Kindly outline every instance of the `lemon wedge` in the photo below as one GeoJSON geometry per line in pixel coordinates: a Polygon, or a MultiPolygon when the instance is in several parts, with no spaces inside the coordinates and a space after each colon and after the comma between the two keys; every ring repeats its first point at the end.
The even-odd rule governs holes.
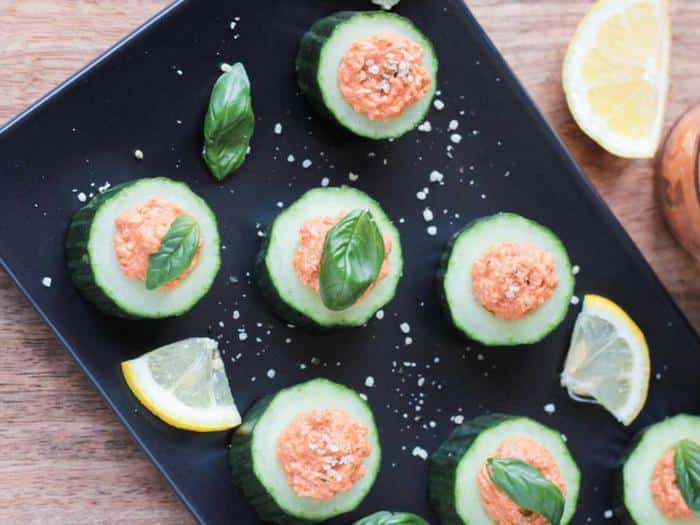
{"type": "Polygon", "coordinates": [[[650,375],[650,364],[649,351],[646,340],[641,330],[622,308],[608,299],[597,295],[585,295],[582,310],[576,321],[569,350],[561,377],[561,382],[573,399],[599,403],[625,425],[629,425],[640,413],[647,399],[650,375]]]}
{"type": "Polygon", "coordinates": [[[221,431],[236,427],[242,422],[231,393],[223,362],[219,354],[217,341],[206,338],[190,338],[161,347],[132,360],[121,363],[122,371],[129,388],[144,406],[160,419],[174,427],[198,432],[221,431]]]}
{"type": "Polygon", "coordinates": [[[563,67],[563,86],[569,108],[576,122],[584,132],[606,150],[615,155],[628,158],[650,158],[654,156],[661,138],[668,89],[671,42],[671,28],[667,0],[599,0],[581,22],[567,51],[563,67]]]}

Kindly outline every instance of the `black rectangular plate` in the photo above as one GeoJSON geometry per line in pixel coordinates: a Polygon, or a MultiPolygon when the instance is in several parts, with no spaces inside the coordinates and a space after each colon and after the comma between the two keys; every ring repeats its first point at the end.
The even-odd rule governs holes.
{"type": "Polygon", "coordinates": [[[254,523],[256,516],[230,481],[226,457],[229,433],[203,435],[172,430],[141,409],[124,384],[118,364],[160,345],[186,337],[210,334],[220,338],[234,393],[241,411],[262,395],[315,376],[326,376],[366,393],[379,421],[383,449],[383,467],[374,489],[357,511],[334,522],[343,523],[380,509],[414,511],[437,523],[426,500],[426,463],[411,454],[415,445],[433,451],[454,427],[449,417],[461,413],[466,419],[491,411],[529,415],[562,431],[582,469],[583,483],[576,523],[601,523],[604,511],[612,507],[613,468],[638,428],[680,411],[696,412],[700,405],[700,392],[697,388],[698,339],[619,224],[591,188],[461,0],[403,0],[398,11],[415,21],[434,42],[440,61],[439,86],[446,108],[428,115],[435,129],[427,134],[413,132],[394,142],[372,142],[351,136],[314,116],[296,87],[293,64],[299,38],[314,20],[337,9],[369,9],[369,0],[265,1],[191,1],[177,4],[4,128],[0,138],[0,255],[3,266],[34,305],[193,514],[202,523],[254,523]],[[447,326],[439,307],[433,277],[446,238],[471,219],[504,210],[516,211],[554,228],[581,269],[576,293],[599,292],[619,302],[645,330],[652,352],[653,376],[648,405],[631,430],[623,427],[599,407],[573,403],[559,385],[558,378],[577,308],[572,307],[566,322],[543,342],[531,348],[485,349],[461,341],[447,326]],[[224,246],[222,269],[209,295],[183,318],[151,322],[128,321],[102,316],[73,289],[64,265],[63,240],[70,217],[81,205],[74,190],[91,193],[108,180],[112,184],[147,176],[165,176],[185,181],[208,201],[218,215],[224,246]],[[384,318],[354,331],[314,335],[291,329],[271,315],[249,280],[259,243],[257,231],[278,213],[277,202],[289,203],[328,176],[332,185],[347,184],[349,171],[361,175],[355,185],[378,199],[402,231],[406,273],[384,318]],[[208,96],[221,62],[243,61],[252,80],[257,127],[248,161],[229,180],[216,184],[201,161],[202,124],[208,96]],[[454,148],[454,159],[446,158],[449,120],[458,119],[464,140],[454,148]],[[428,236],[421,212],[426,204],[435,211],[438,236],[428,236]],[[430,185],[428,175],[434,168],[446,174],[445,186],[430,185]],[[413,344],[405,347],[401,323],[409,322],[413,344]],[[416,191],[431,186],[427,202],[417,201],[416,191]],[[243,325],[250,337],[241,343],[236,334],[243,325]],[[542,406],[554,402],[557,412],[548,416],[542,406]],[[51,289],[41,286],[44,275],[53,277],[51,289]],[[146,152],[142,162],[133,157],[135,147],[146,152]],[[276,121],[284,125],[282,136],[272,133],[276,121]],[[368,375],[375,376],[375,388],[363,386],[368,375]],[[314,162],[307,170],[300,165],[306,157],[314,162]],[[273,380],[265,374],[271,367],[278,372],[273,380]],[[241,311],[240,321],[231,318],[235,308],[241,311]],[[228,23],[240,17],[235,31],[228,23]]]}

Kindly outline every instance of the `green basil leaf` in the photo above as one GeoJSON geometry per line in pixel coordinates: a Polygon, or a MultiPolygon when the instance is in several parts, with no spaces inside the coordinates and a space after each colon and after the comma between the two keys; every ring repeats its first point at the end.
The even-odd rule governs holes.
{"type": "Polygon", "coordinates": [[[430,525],[426,520],[414,514],[397,512],[380,511],[365,517],[354,523],[353,525],[430,525]]]}
{"type": "Polygon", "coordinates": [[[565,499],[560,489],[543,475],[540,471],[528,464],[518,459],[498,459],[490,458],[487,463],[487,470],[490,478],[496,486],[502,490],[517,504],[526,510],[542,515],[553,525],[559,525],[564,511],[565,499]]]}
{"type": "Polygon", "coordinates": [[[700,513],[700,446],[695,441],[688,439],[684,439],[676,446],[674,458],[675,470],[678,486],[688,507],[695,513],[700,513]]]}
{"type": "Polygon", "coordinates": [[[158,252],[150,256],[148,266],[146,278],[146,288],[152,290],[170,282],[182,275],[189,267],[197,251],[200,238],[200,228],[197,222],[191,217],[187,215],[180,215],[173,222],[162,241],[158,252]]]}
{"type": "Polygon", "coordinates": [[[240,62],[232,66],[230,70],[220,76],[213,88],[204,124],[204,136],[205,140],[202,154],[206,163],[214,177],[218,180],[222,180],[241,165],[245,159],[253,133],[255,124],[255,119],[252,107],[250,83],[244,67],[240,62]]]}
{"type": "Polygon", "coordinates": [[[354,210],[341,219],[326,235],[323,252],[319,277],[321,298],[325,306],[332,310],[342,310],[352,306],[377,278],[385,256],[384,240],[369,210],[354,210]]]}

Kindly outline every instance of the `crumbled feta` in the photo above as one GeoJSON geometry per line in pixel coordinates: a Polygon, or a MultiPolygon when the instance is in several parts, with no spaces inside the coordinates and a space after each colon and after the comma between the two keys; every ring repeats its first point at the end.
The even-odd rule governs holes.
{"type": "Polygon", "coordinates": [[[574,295],[571,298],[570,303],[573,305],[578,305],[580,301],[580,299],[578,296],[574,295]]]}
{"type": "Polygon", "coordinates": [[[51,287],[52,283],[52,278],[47,276],[43,278],[41,282],[44,287],[49,288],[51,287]]]}
{"type": "Polygon", "coordinates": [[[138,160],[143,160],[144,156],[144,154],[142,150],[140,149],[135,149],[133,153],[134,157],[138,160]]]}
{"type": "Polygon", "coordinates": [[[269,368],[266,374],[269,379],[273,379],[276,375],[276,370],[271,368],[270,370],[269,368]]]}
{"type": "Polygon", "coordinates": [[[428,454],[426,450],[419,446],[413,447],[412,454],[414,457],[418,457],[423,460],[427,460],[428,456],[428,454]]]}
{"type": "Polygon", "coordinates": [[[287,158],[287,160],[289,163],[293,163],[295,160],[295,159],[294,155],[290,154],[289,154],[287,158]]]}
{"type": "Polygon", "coordinates": [[[417,129],[422,132],[428,133],[428,132],[432,131],[432,126],[430,122],[426,121],[419,125],[417,129]]]}
{"type": "Polygon", "coordinates": [[[384,318],[384,311],[380,309],[380,310],[377,311],[375,315],[376,319],[381,320],[384,318]]]}
{"type": "Polygon", "coordinates": [[[444,109],[445,105],[443,101],[439,99],[435,99],[433,103],[433,107],[434,106],[436,110],[440,111],[444,109]]]}
{"type": "Polygon", "coordinates": [[[391,9],[398,4],[400,0],[372,0],[372,3],[381,7],[386,10],[390,10],[391,9]]]}
{"type": "Polygon", "coordinates": [[[416,193],[416,198],[419,200],[425,200],[427,196],[426,192],[422,190],[416,193]]]}
{"type": "Polygon", "coordinates": [[[448,129],[451,131],[453,131],[457,130],[459,126],[459,122],[458,121],[453,119],[453,120],[450,121],[448,125],[448,129]]]}
{"type": "Polygon", "coordinates": [[[402,322],[400,325],[400,330],[405,334],[411,333],[410,332],[410,327],[409,323],[406,322],[402,322]]]}
{"type": "Polygon", "coordinates": [[[429,226],[428,226],[426,230],[429,236],[435,236],[437,233],[437,227],[433,225],[429,226]]]}
{"type": "Polygon", "coordinates": [[[280,123],[276,123],[274,126],[274,133],[277,135],[281,135],[283,130],[282,124],[280,123]]]}
{"type": "Polygon", "coordinates": [[[574,265],[572,268],[572,273],[573,275],[577,275],[580,271],[580,266],[578,265],[574,265]]]}
{"type": "Polygon", "coordinates": [[[450,137],[451,142],[455,144],[459,144],[462,140],[462,135],[458,133],[452,133],[450,137]]]}
{"type": "Polygon", "coordinates": [[[322,187],[326,187],[329,185],[330,181],[328,177],[323,177],[320,184],[321,184],[322,187]]]}
{"type": "Polygon", "coordinates": [[[425,208],[422,213],[423,217],[426,222],[430,222],[433,220],[434,216],[433,212],[428,208],[425,208]]]}
{"type": "Polygon", "coordinates": [[[244,341],[247,340],[248,336],[248,334],[244,331],[242,331],[238,333],[238,337],[240,341],[244,341]]]}
{"type": "Polygon", "coordinates": [[[367,376],[367,377],[365,380],[364,384],[367,388],[371,388],[374,387],[375,383],[375,381],[373,376],[367,376]]]}
{"type": "Polygon", "coordinates": [[[546,413],[551,415],[551,414],[555,413],[556,409],[556,407],[553,403],[549,403],[544,406],[544,410],[546,413]]]}
{"type": "Polygon", "coordinates": [[[612,510],[608,509],[604,511],[604,518],[607,519],[612,519],[614,514],[612,510]]]}
{"type": "Polygon", "coordinates": [[[348,175],[348,179],[353,182],[358,180],[359,179],[359,175],[352,172],[349,172],[348,175]]]}
{"type": "Polygon", "coordinates": [[[77,194],[77,197],[80,202],[86,202],[87,198],[86,194],[83,192],[81,192],[77,194]]]}
{"type": "Polygon", "coordinates": [[[304,159],[302,162],[302,167],[305,169],[309,168],[312,164],[312,161],[309,159],[304,159]]]}
{"type": "Polygon", "coordinates": [[[464,421],[464,416],[460,414],[456,414],[458,415],[455,415],[450,418],[453,423],[457,425],[461,425],[464,421]]]}

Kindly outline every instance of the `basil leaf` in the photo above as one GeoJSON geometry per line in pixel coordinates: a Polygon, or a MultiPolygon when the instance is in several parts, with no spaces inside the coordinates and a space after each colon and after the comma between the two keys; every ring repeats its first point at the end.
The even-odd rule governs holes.
{"type": "Polygon", "coordinates": [[[381,269],[385,254],[383,238],[369,210],[354,210],[341,219],[326,235],[321,263],[319,279],[321,300],[328,309],[339,311],[352,306],[376,279],[381,269]]]}
{"type": "Polygon", "coordinates": [[[218,180],[222,180],[241,165],[245,159],[254,130],[255,120],[252,105],[250,83],[244,67],[240,62],[233,65],[229,71],[221,75],[214,85],[211,95],[209,105],[204,124],[204,136],[205,140],[202,154],[213,176],[218,180]]]}
{"type": "Polygon", "coordinates": [[[145,285],[147,289],[152,290],[170,282],[182,275],[189,267],[197,251],[200,238],[200,228],[197,222],[191,217],[187,215],[181,215],[175,219],[161,242],[158,252],[150,256],[148,266],[145,285]]]}
{"type": "Polygon", "coordinates": [[[561,490],[538,470],[530,465],[518,459],[498,459],[490,458],[487,462],[487,470],[490,478],[496,486],[502,490],[517,504],[526,510],[542,515],[553,525],[559,525],[564,511],[565,500],[561,490]]]}
{"type": "Polygon", "coordinates": [[[422,518],[414,514],[395,512],[381,511],[365,517],[354,523],[353,525],[429,525],[429,523],[422,518]]]}
{"type": "Polygon", "coordinates": [[[695,441],[688,439],[683,439],[676,447],[674,458],[675,470],[678,486],[686,503],[691,510],[696,513],[700,513],[700,446],[695,441]]]}

